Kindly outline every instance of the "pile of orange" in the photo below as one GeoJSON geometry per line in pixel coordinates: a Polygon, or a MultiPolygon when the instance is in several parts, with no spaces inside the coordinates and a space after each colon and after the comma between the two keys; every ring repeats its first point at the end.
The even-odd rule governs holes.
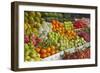
{"type": "Polygon", "coordinates": [[[56,32],[58,32],[63,35],[65,31],[64,25],[60,22],[57,20],[52,20],[51,24],[52,22],[52,30],[56,32]]]}
{"type": "Polygon", "coordinates": [[[60,51],[56,49],[55,46],[50,46],[52,47],[45,48],[41,48],[39,47],[35,49],[40,55],[40,58],[45,58],[50,56],[59,52],[60,51]]]}
{"type": "Polygon", "coordinates": [[[77,35],[75,31],[71,30],[66,30],[65,37],[66,35],[69,40],[74,39],[77,35]]]}

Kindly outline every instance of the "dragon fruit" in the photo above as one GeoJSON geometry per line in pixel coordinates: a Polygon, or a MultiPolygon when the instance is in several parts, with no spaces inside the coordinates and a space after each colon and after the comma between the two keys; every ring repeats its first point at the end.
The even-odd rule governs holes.
{"type": "Polygon", "coordinates": [[[87,18],[83,18],[79,19],[75,19],[74,25],[75,29],[83,28],[90,27],[90,20],[87,18]]]}
{"type": "Polygon", "coordinates": [[[31,38],[32,40],[32,44],[33,42],[34,46],[37,46],[39,42],[43,41],[42,40],[33,34],[31,38]]]}
{"type": "Polygon", "coordinates": [[[30,41],[29,38],[28,34],[27,36],[26,34],[24,37],[24,42],[27,43],[30,41]]]}
{"type": "Polygon", "coordinates": [[[83,37],[86,42],[90,42],[90,34],[86,32],[82,31],[77,33],[79,34],[78,35],[81,37],[83,37]]]}

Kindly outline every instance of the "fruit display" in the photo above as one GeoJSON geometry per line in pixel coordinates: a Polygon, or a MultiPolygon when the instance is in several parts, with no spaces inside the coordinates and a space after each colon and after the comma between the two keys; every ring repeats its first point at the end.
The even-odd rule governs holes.
{"type": "MultiPolygon", "coordinates": [[[[38,61],[42,61],[44,59],[54,55],[61,52],[62,51],[68,50],[70,49],[79,47],[87,43],[90,43],[90,26],[89,17],[87,18],[85,18],[85,13],[83,18],[83,13],[81,18],[77,16],[77,17],[73,17],[73,15],[75,16],[75,14],[70,13],[66,13],[50,12],[43,12],[29,11],[25,11],[24,14],[24,60],[28,62],[33,61],[31,62],[38,61]]],[[[90,48],[87,49],[75,51],[73,53],[65,52],[63,55],[62,59],[75,59],[73,58],[79,59],[86,58],[90,57],[89,52],[90,54],[90,48]]],[[[78,15],[81,16],[81,14],[78,15]]]]}

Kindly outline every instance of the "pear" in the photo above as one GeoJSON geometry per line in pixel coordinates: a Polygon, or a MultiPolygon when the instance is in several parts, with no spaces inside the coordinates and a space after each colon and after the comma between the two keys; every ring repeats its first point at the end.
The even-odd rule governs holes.
{"type": "Polygon", "coordinates": [[[41,16],[42,16],[40,12],[36,12],[37,16],[37,17],[41,18],[41,16]]]}

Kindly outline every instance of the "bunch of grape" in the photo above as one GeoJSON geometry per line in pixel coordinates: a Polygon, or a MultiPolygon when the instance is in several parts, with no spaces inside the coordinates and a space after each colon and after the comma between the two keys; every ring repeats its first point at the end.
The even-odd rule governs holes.
{"type": "Polygon", "coordinates": [[[54,32],[49,32],[48,35],[48,39],[51,40],[52,44],[57,44],[59,40],[59,38],[62,36],[58,33],[54,32]]]}
{"type": "Polygon", "coordinates": [[[73,25],[72,21],[65,21],[64,24],[65,29],[68,30],[72,30],[73,29],[73,25]]]}
{"type": "Polygon", "coordinates": [[[78,50],[75,52],[71,53],[69,52],[65,52],[64,55],[63,59],[83,59],[90,58],[90,48],[86,48],[85,50],[78,50]]]}

